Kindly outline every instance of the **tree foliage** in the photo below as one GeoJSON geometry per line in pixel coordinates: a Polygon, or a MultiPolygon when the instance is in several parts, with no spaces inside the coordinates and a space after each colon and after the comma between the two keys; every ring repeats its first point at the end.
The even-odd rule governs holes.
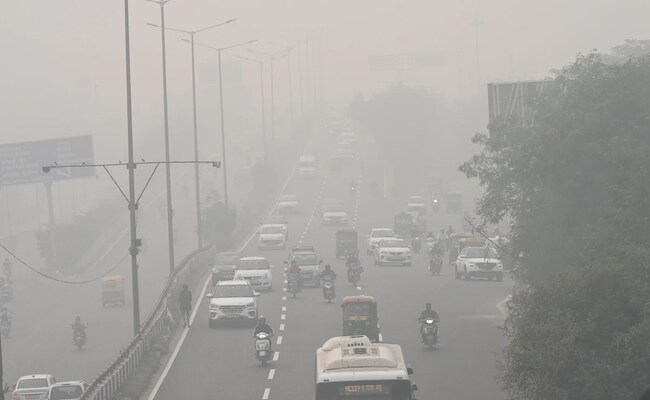
{"type": "Polygon", "coordinates": [[[650,384],[650,296],[648,274],[650,255],[646,248],[650,240],[650,56],[633,57],[641,44],[627,43],[615,55],[628,57],[624,62],[611,62],[611,58],[595,53],[578,56],[575,63],[559,70],[555,86],[535,100],[535,124],[526,127],[500,120],[491,122],[488,134],[477,134],[473,139],[483,150],[460,167],[468,177],[478,178],[486,190],[478,205],[477,213],[490,222],[510,219],[513,252],[520,255],[518,277],[530,284],[531,290],[526,294],[516,296],[510,305],[510,315],[504,327],[508,342],[500,368],[500,379],[511,398],[532,400],[553,399],[634,399],[650,384]]]}

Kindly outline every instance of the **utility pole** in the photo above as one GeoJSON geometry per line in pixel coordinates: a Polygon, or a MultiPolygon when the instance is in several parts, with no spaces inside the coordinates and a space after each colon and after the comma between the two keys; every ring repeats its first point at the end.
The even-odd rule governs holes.
{"type": "Polygon", "coordinates": [[[474,27],[475,39],[475,50],[476,64],[477,82],[477,86],[479,94],[481,90],[481,77],[480,68],[479,45],[479,27],[484,23],[476,18],[470,25],[474,27]]]}

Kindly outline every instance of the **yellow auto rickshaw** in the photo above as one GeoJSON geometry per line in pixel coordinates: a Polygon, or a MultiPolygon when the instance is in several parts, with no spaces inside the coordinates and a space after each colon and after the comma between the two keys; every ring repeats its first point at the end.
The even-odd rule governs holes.
{"type": "Polygon", "coordinates": [[[372,296],[361,295],[349,296],[344,298],[341,306],[343,310],[343,336],[358,335],[364,335],[374,342],[378,342],[380,330],[378,320],[376,299],[372,296]]]}
{"type": "Polygon", "coordinates": [[[459,251],[459,243],[461,239],[471,238],[474,236],[470,233],[464,232],[457,232],[449,234],[449,262],[450,264],[455,262],[457,258],[459,251]]]}
{"type": "Polygon", "coordinates": [[[458,245],[458,254],[465,247],[469,246],[470,247],[481,247],[485,246],[486,241],[484,238],[480,237],[471,237],[469,238],[463,238],[459,240],[458,245]]]}
{"type": "Polygon", "coordinates": [[[102,292],[102,306],[105,307],[108,305],[116,305],[125,306],[125,293],[124,286],[125,278],[121,275],[113,275],[104,277],[101,282],[102,292]]]}

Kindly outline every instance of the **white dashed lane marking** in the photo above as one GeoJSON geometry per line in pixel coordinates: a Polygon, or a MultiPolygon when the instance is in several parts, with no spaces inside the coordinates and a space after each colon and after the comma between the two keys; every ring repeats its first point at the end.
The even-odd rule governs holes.
{"type": "Polygon", "coordinates": [[[268,400],[270,395],[270,388],[265,388],[262,398],[262,400],[268,400]]]}
{"type": "Polygon", "coordinates": [[[280,352],[278,351],[277,350],[274,354],[273,359],[273,361],[278,361],[280,352]]]}
{"type": "Polygon", "coordinates": [[[275,369],[271,369],[269,372],[268,376],[268,380],[272,380],[274,377],[275,373],[275,369]]]}
{"type": "Polygon", "coordinates": [[[286,330],[285,329],[285,325],[286,324],[282,323],[281,322],[279,330],[282,331],[286,330]]]}
{"type": "Polygon", "coordinates": [[[285,301],[287,300],[287,297],[286,296],[282,296],[282,300],[285,301]]]}
{"type": "Polygon", "coordinates": [[[281,345],[283,340],[283,336],[278,336],[277,341],[276,345],[277,343],[277,345],[281,345]]]}
{"type": "Polygon", "coordinates": [[[282,314],[281,316],[281,320],[286,320],[286,314],[282,314]]]}

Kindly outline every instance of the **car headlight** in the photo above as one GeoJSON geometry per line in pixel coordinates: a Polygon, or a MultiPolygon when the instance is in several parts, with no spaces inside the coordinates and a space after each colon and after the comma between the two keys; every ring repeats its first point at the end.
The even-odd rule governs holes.
{"type": "Polygon", "coordinates": [[[219,308],[219,306],[215,304],[211,304],[210,307],[210,309],[215,310],[219,308]]]}
{"type": "Polygon", "coordinates": [[[256,302],[252,302],[250,303],[245,305],[245,307],[250,308],[254,308],[256,304],[254,303],[256,302]]]}
{"type": "Polygon", "coordinates": [[[501,264],[499,264],[495,267],[499,270],[502,270],[503,269],[503,265],[501,264]]]}

